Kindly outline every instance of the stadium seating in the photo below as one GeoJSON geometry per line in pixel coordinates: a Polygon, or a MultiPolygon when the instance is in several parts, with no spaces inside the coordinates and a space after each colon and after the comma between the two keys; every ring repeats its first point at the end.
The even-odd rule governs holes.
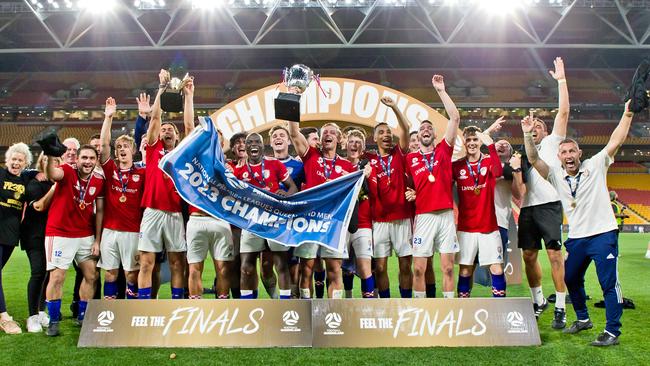
{"type": "Polygon", "coordinates": [[[14,124],[0,123],[0,146],[9,146],[15,143],[20,142],[24,142],[30,145],[33,140],[33,136],[42,131],[46,127],[41,125],[20,125],[14,124]]]}
{"type": "Polygon", "coordinates": [[[650,219],[650,174],[608,174],[608,188],[617,192],[619,200],[640,215],[647,223],[650,219]]]}

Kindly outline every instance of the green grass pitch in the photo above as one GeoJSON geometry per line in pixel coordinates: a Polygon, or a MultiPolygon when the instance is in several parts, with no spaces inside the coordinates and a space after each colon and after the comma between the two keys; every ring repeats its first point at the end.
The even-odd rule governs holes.
{"type": "MultiPolygon", "coordinates": [[[[80,349],[76,347],[79,331],[72,323],[68,308],[72,291],[72,277],[68,276],[64,293],[62,335],[51,340],[43,334],[28,334],[25,328],[27,313],[26,287],[29,276],[29,266],[25,253],[17,249],[3,271],[3,281],[8,310],[21,325],[24,333],[20,335],[0,334],[0,365],[74,365],[205,364],[254,365],[267,364],[322,365],[328,363],[339,365],[416,364],[518,364],[539,365],[543,364],[638,365],[650,365],[649,336],[650,323],[647,310],[650,306],[650,260],[644,258],[650,234],[622,234],[620,244],[619,274],[624,296],[634,300],[637,310],[624,310],[621,345],[600,350],[588,345],[604,327],[604,309],[593,308],[593,303],[601,300],[602,296],[593,265],[589,269],[586,281],[587,293],[593,298],[587,303],[595,326],[593,330],[574,335],[566,335],[551,329],[552,307],[538,320],[543,345],[535,347],[445,348],[319,349],[282,348],[264,349],[143,349],[139,348],[119,349],[80,349]],[[177,357],[170,360],[170,353],[176,353],[177,357]]],[[[544,269],[544,289],[546,297],[554,292],[547,257],[540,252],[541,263],[544,269]]],[[[529,296],[528,285],[508,286],[508,296],[529,296]]],[[[490,297],[488,289],[475,286],[473,297],[490,297]]],[[[205,283],[208,287],[213,278],[213,269],[206,265],[205,283]]],[[[393,259],[390,263],[391,279],[396,279],[397,262],[393,259]]],[[[169,284],[161,287],[161,297],[170,298],[169,284]]],[[[568,322],[575,320],[575,316],[569,304],[568,322]]],[[[355,297],[359,297],[360,283],[355,280],[355,297]]],[[[398,295],[397,282],[393,280],[391,292],[398,295]]],[[[260,295],[265,296],[264,290],[260,287],[260,295]]]]}

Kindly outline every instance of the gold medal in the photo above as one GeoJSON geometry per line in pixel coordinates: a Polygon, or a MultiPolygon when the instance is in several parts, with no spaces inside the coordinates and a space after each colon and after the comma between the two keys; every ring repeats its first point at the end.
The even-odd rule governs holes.
{"type": "Polygon", "coordinates": [[[572,208],[576,208],[576,206],[577,204],[575,200],[573,200],[570,205],[572,208]]]}
{"type": "Polygon", "coordinates": [[[125,195],[123,194],[122,194],[119,199],[120,202],[122,203],[126,202],[127,199],[125,195]]]}
{"type": "Polygon", "coordinates": [[[85,210],[86,206],[85,202],[81,201],[83,202],[78,203],[80,204],[78,205],[81,210],[85,210]]]}
{"type": "Polygon", "coordinates": [[[435,182],[435,178],[431,172],[428,176],[429,183],[430,182],[432,183],[435,182]]]}
{"type": "Polygon", "coordinates": [[[480,189],[479,187],[475,187],[474,189],[474,193],[475,195],[479,195],[480,193],[480,189]]]}

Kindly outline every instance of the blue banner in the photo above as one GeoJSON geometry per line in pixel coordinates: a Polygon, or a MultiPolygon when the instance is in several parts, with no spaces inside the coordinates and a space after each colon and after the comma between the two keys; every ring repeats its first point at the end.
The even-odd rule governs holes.
{"type": "Polygon", "coordinates": [[[224,156],[215,127],[209,117],[201,117],[199,126],[173,150],[161,159],[160,167],[172,180],[179,194],[184,200],[214,217],[221,219],[264,238],[274,240],[289,246],[298,246],[304,243],[318,243],[339,252],[343,251],[346,245],[346,232],[363,179],[361,170],[287,197],[279,196],[239,180],[225,167],[224,156]]]}

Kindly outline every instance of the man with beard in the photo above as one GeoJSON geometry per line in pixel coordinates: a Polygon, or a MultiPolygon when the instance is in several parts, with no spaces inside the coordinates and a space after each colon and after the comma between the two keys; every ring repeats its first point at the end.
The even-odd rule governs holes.
{"type": "MultiPolygon", "coordinates": [[[[537,319],[548,306],[548,302],[542,292],[542,270],[538,260],[538,254],[542,247],[543,238],[551,266],[551,272],[556,292],[556,297],[554,317],[551,326],[555,329],[563,329],[566,325],[566,314],[565,310],[566,288],[564,281],[564,259],[562,253],[562,206],[558,194],[551,184],[541,177],[537,170],[531,169],[527,174],[526,190],[524,195],[519,219],[518,238],[518,245],[523,251],[523,256],[526,274],[532,295],[535,314],[537,319]]],[[[563,62],[559,57],[554,60],[555,71],[548,71],[558,83],[559,101],[558,111],[554,122],[552,132],[549,136],[546,124],[538,119],[534,119],[533,139],[541,158],[551,165],[558,165],[557,157],[559,142],[566,137],[567,126],[569,117],[569,97],[563,62]]]]}
{"type": "Polygon", "coordinates": [[[460,120],[460,115],[455,105],[445,90],[444,79],[439,75],[433,75],[432,84],[442,101],[449,118],[444,138],[435,145],[436,134],[433,124],[427,120],[421,122],[418,133],[420,148],[418,152],[408,154],[406,161],[409,173],[413,180],[414,188],[407,188],[405,195],[408,201],[415,201],[415,227],[413,237],[414,277],[414,289],[419,295],[426,293],[425,274],[428,258],[432,257],[435,250],[439,252],[441,257],[441,268],[443,275],[443,297],[448,298],[454,297],[454,275],[453,270],[455,253],[459,252],[454,221],[452,187],[452,156],[454,144],[460,120]]]}
{"type": "MultiPolygon", "coordinates": [[[[240,290],[242,299],[252,299],[257,298],[257,255],[264,250],[267,244],[272,254],[275,267],[278,273],[279,291],[279,299],[291,299],[291,282],[288,265],[288,255],[289,247],[274,241],[261,238],[246,230],[242,230],[240,251],[241,259],[241,277],[240,290]]],[[[246,148],[247,160],[236,167],[233,173],[237,178],[270,192],[282,195],[290,195],[297,192],[297,188],[285,166],[278,160],[274,158],[268,158],[264,156],[264,146],[262,136],[255,132],[246,137],[246,148]],[[280,183],[287,187],[286,191],[280,189],[280,183]]]]}
{"type": "MultiPolygon", "coordinates": [[[[289,122],[290,136],[296,151],[303,161],[305,174],[305,181],[304,188],[309,189],[349,173],[355,170],[351,163],[337,154],[336,150],[341,138],[341,131],[335,123],[326,123],[321,129],[321,138],[320,142],[321,148],[312,147],[301,133],[297,122],[289,122]]],[[[346,250],[340,254],[330,248],[321,247],[321,257],[325,259],[327,274],[330,285],[328,289],[328,298],[343,298],[341,261],[349,256],[346,250]]],[[[319,245],[308,243],[300,246],[295,250],[296,255],[301,258],[301,281],[300,288],[302,298],[311,298],[312,274],[315,260],[319,250],[319,245]]]]}
{"type": "Polygon", "coordinates": [[[172,182],[159,167],[159,161],[167,153],[175,148],[179,138],[179,134],[175,125],[171,123],[161,123],[162,112],[160,104],[160,97],[167,87],[170,77],[169,71],[161,70],[159,74],[160,86],[152,107],[152,113],[147,132],[145,187],[141,205],[145,208],[140,228],[140,238],[138,246],[140,253],[140,271],[138,277],[138,299],[150,299],[152,291],[152,273],[155,265],[156,253],[166,250],[168,255],[171,275],[171,285],[172,299],[182,299],[184,294],[185,275],[184,277],[186,244],[184,236],[184,228],[182,215],[181,200],[172,182]]]}
{"type": "MultiPolygon", "coordinates": [[[[372,172],[369,182],[369,195],[372,212],[373,226],[372,230],[374,247],[373,254],[375,261],[375,273],[379,297],[384,298],[390,298],[390,288],[388,274],[388,258],[393,251],[398,258],[399,268],[399,281],[400,297],[405,298],[412,298],[413,274],[411,270],[412,257],[411,236],[411,229],[412,203],[407,201],[404,193],[407,187],[406,162],[405,160],[409,143],[409,127],[404,116],[395,103],[390,97],[384,97],[380,101],[391,109],[397,117],[398,125],[398,144],[394,145],[392,131],[388,124],[384,122],[378,123],[374,128],[374,140],[378,148],[378,154],[369,156],[372,172]]],[[[425,297],[425,291],[417,292],[416,297],[425,297]]]]}
{"type": "Polygon", "coordinates": [[[618,150],[627,137],[633,116],[629,109],[628,101],[618,124],[604,149],[581,163],[582,152],[575,140],[565,139],[560,142],[558,156],[561,166],[548,164],[537,150],[535,140],[535,121],[531,118],[526,118],[521,122],[527,156],[536,171],[557,190],[569,225],[568,239],[565,243],[568,255],[565,263],[564,280],[568,288],[572,304],[578,319],[563,332],[573,334],[593,328],[593,324],[589,318],[584,285],[584,276],[592,259],[595,263],[597,275],[604,295],[606,312],[606,329],[590,344],[594,346],[609,346],[618,344],[621,324],[620,320],[623,310],[623,298],[618,277],[618,245],[616,220],[609,204],[607,184],[607,172],[618,150]]]}
{"type": "Polygon", "coordinates": [[[138,238],[142,216],[142,210],[140,204],[143,194],[146,173],[144,168],[135,166],[133,160],[135,153],[135,143],[132,137],[128,135],[121,135],[115,141],[115,160],[111,159],[111,134],[112,120],[117,108],[114,98],[108,98],[106,102],[105,115],[100,137],[101,145],[100,161],[107,180],[106,205],[104,229],[100,246],[100,260],[97,267],[105,269],[104,299],[116,299],[118,292],[118,272],[121,266],[126,277],[126,299],[136,299],[138,292],[137,288],[139,267],[138,258],[138,238]]]}
{"type": "Polygon", "coordinates": [[[506,287],[505,276],[503,272],[503,251],[495,213],[494,194],[497,177],[502,176],[502,166],[492,139],[475,126],[464,127],[463,133],[466,155],[465,159],[459,159],[452,164],[453,177],[456,183],[459,200],[458,209],[458,230],[457,234],[460,248],[459,265],[458,296],[464,298],[470,297],[471,281],[475,260],[478,256],[479,266],[489,266],[492,282],[492,291],[493,297],[506,297],[506,287]],[[482,144],[488,145],[489,156],[484,156],[480,150],[482,144]]]}
{"type": "Polygon", "coordinates": [[[51,163],[55,159],[48,159],[46,166],[47,177],[57,182],[48,217],[45,242],[49,280],[46,292],[47,304],[50,320],[46,335],[51,336],[59,335],[60,310],[63,287],[66,272],[73,260],[77,263],[83,274],[84,279],[80,287],[79,313],[77,319],[79,324],[83,321],[88,300],[93,297],[96,274],[96,258],[99,254],[104,208],[103,191],[105,179],[94,171],[98,158],[97,150],[87,144],[79,149],[76,169],[66,163],[58,167],[51,163]],[[96,212],[93,216],[93,206],[96,212]]]}

